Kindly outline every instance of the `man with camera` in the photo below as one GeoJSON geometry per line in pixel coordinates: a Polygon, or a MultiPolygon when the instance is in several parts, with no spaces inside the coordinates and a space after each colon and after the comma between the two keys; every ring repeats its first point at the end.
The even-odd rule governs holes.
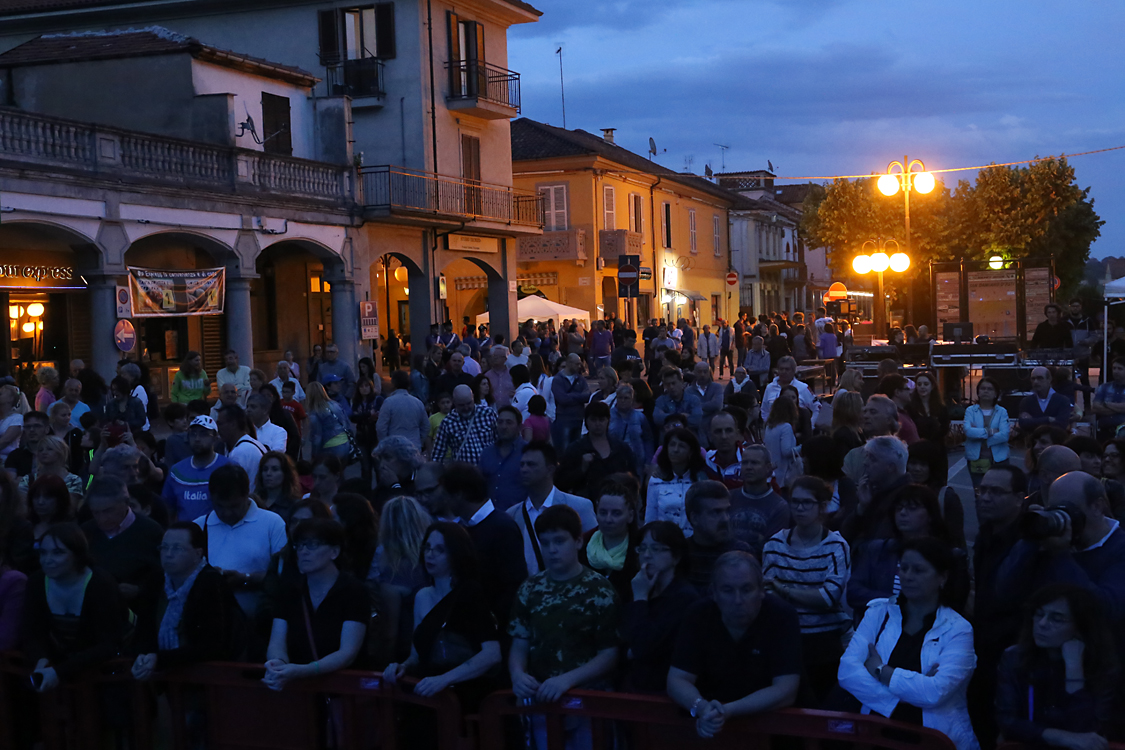
{"type": "Polygon", "coordinates": [[[1022,539],[1014,545],[997,574],[995,590],[998,608],[1018,608],[1031,593],[1051,583],[1070,583],[1087,588],[1097,595],[1115,626],[1125,623],[1125,534],[1110,514],[1109,502],[1102,483],[1086,472],[1072,471],[1058,478],[1051,486],[1046,506],[1030,505],[1019,520],[1022,539]]]}

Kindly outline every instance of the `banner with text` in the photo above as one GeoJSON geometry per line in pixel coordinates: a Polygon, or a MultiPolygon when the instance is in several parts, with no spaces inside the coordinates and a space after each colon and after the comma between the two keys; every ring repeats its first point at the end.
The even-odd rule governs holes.
{"type": "Polygon", "coordinates": [[[225,268],[186,270],[166,270],[129,267],[129,292],[131,309],[133,317],[152,317],[220,314],[224,311],[225,295],[225,268]]]}

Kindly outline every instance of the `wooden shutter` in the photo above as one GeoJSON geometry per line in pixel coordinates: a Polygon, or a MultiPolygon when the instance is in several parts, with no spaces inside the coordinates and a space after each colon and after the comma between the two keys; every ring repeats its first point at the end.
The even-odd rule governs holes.
{"type": "Polygon", "coordinates": [[[615,191],[614,187],[610,185],[605,185],[603,189],[604,227],[607,230],[616,230],[615,209],[615,191]]]}
{"type": "Polygon", "coordinates": [[[641,195],[635,193],[630,195],[630,230],[634,232],[643,234],[644,229],[643,214],[643,199],[641,195]]]}
{"type": "Polygon", "coordinates": [[[319,43],[320,50],[319,55],[321,64],[326,66],[338,64],[341,59],[341,43],[338,11],[334,9],[318,11],[319,43]]]}
{"type": "Polygon", "coordinates": [[[722,236],[721,217],[718,215],[713,215],[713,247],[714,255],[718,258],[721,254],[722,236]]]}
{"type": "Polygon", "coordinates": [[[484,28],[482,24],[474,22],[471,27],[472,37],[476,42],[470,59],[475,63],[474,68],[476,75],[476,82],[474,91],[475,95],[488,95],[488,76],[485,64],[485,49],[484,28]]]}
{"type": "Polygon", "coordinates": [[[662,204],[661,221],[662,247],[667,248],[672,248],[671,233],[671,204],[667,202],[662,204]]]}
{"type": "Polygon", "coordinates": [[[470,181],[479,182],[481,178],[480,141],[478,137],[467,135],[462,135],[463,176],[465,180],[470,181]]]}
{"type": "Polygon", "coordinates": [[[567,227],[567,204],[566,185],[540,186],[539,191],[545,198],[545,231],[565,231],[567,227]]]}
{"type": "Polygon", "coordinates": [[[394,2],[383,2],[375,5],[376,23],[376,56],[383,59],[396,58],[396,39],[394,2]]]}
{"type": "Polygon", "coordinates": [[[695,209],[689,209],[689,228],[690,250],[691,253],[698,253],[697,236],[697,218],[695,209]]]}
{"type": "Polygon", "coordinates": [[[460,27],[459,17],[453,11],[448,11],[447,16],[449,39],[449,57],[450,91],[455,97],[463,94],[461,72],[462,51],[460,47],[459,33],[460,27]]]}
{"type": "Polygon", "coordinates": [[[270,94],[262,92],[262,127],[263,131],[262,138],[266,139],[262,149],[267,153],[285,155],[292,155],[292,142],[290,108],[290,100],[286,97],[270,94]]]}

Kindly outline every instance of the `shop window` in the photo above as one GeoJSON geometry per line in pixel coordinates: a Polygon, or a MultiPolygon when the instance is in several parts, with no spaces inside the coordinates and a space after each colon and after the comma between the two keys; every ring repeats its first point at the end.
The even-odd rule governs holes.
{"type": "Polygon", "coordinates": [[[319,274],[310,275],[310,292],[315,293],[329,293],[331,290],[330,282],[323,280],[319,274]]]}

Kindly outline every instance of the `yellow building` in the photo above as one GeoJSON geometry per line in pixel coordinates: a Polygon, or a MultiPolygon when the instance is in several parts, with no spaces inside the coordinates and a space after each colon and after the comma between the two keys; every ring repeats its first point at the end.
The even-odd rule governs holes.
{"type": "Polygon", "coordinates": [[[728,212],[745,199],[697,176],[677,173],[614,144],[612,129],[600,137],[582,130],[567,130],[523,118],[511,122],[514,187],[537,191],[545,197],[546,219],[543,235],[518,239],[517,274],[521,297],[536,292],[551,300],[589,311],[592,320],[614,314],[628,322],[686,318],[699,326],[738,316],[738,286],[728,286],[725,278],[730,269],[728,212]],[[626,254],[641,256],[639,294],[635,309],[618,298],[617,257],[626,254]]]}

